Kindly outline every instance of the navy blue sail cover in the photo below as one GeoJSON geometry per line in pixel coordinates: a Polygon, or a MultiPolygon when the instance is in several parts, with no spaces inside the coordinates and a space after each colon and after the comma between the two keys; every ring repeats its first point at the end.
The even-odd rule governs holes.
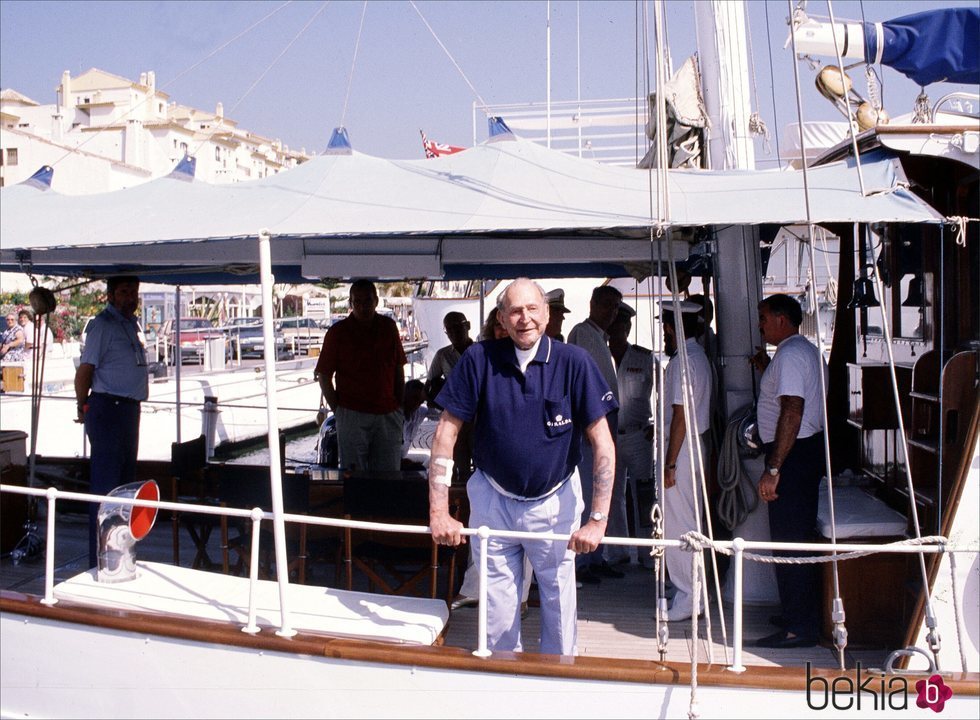
{"type": "Polygon", "coordinates": [[[980,8],[956,8],[921,12],[881,23],[864,23],[865,58],[868,63],[876,63],[879,50],[877,26],[881,27],[883,39],[880,62],[900,72],[922,86],[942,81],[980,85],[980,8]]]}

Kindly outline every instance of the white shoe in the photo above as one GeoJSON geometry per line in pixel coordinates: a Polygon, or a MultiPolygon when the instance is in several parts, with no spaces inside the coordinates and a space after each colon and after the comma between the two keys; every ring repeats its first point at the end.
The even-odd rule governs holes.
{"type": "MultiPolygon", "coordinates": [[[[667,622],[676,622],[688,620],[693,616],[693,609],[688,607],[680,607],[672,606],[667,613],[667,622]]],[[[699,616],[699,617],[703,616],[703,609],[699,616]]]]}
{"type": "Polygon", "coordinates": [[[479,601],[478,598],[471,598],[461,595],[457,595],[452,601],[450,607],[451,610],[456,610],[465,607],[474,606],[478,605],[479,601]]]}

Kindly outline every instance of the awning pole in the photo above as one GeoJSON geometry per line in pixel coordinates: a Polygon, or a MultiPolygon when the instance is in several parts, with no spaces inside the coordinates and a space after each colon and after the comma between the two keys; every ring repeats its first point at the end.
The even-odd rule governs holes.
{"type": "Polygon", "coordinates": [[[182,443],[181,424],[181,369],[182,365],[181,334],[181,326],[180,322],[181,310],[181,285],[175,286],[175,302],[176,306],[174,323],[175,333],[175,340],[172,349],[175,366],[176,398],[176,439],[177,443],[182,443]]]}
{"type": "MultiPolygon", "coordinates": [[[[276,386],[276,353],[267,351],[263,353],[266,378],[266,396],[271,492],[273,519],[273,531],[281,613],[281,625],[276,634],[285,637],[293,636],[297,632],[291,628],[287,605],[288,579],[289,572],[286,547],[284,513],[282,490],[282,463],[280,454],[278,412],[276,386]]],[[[262,304],[263,345],[265,349],[275,348],[273,324],[274,320],[273,289],[274,279],[271,267],[271,236],[268,230],[262,229],[259,234],[259,249],[262,304]]]]}

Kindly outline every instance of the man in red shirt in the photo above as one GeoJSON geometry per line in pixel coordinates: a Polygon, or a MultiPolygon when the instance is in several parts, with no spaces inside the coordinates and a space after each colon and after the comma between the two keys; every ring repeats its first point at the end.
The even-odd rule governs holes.
{"type": "Polygon", "coordinates": [[[379,301],[374,283],[361,279],[352,283],[349,296],[350,315],[332,326],[326,335],[315,371],[325,400],[336,417],[340,468],[362,471],[397,471],[400,467],[404,417],[401,406],[404,387],[404,365],[407,361],[401,343],[396,323],[391,319],[375,312],[379,301]]]}

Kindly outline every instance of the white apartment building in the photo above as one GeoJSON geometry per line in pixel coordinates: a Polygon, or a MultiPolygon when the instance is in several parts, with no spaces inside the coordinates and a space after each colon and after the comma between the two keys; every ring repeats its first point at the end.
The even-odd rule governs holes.
{"type": "Polygon", "coordinates": [[[168,94],[157,89],[154,71],[142,73],[137,82],[94,68],[72,78],[68,71],[63,72],[55,104],[43,105],[9,88],[0,92],[0,187],[25,181],[46,164],[55,168],[51,188],[65,194],[85,194],[121,189],[169,174],[186,154],[196,159],[196,179],[212,183],[230,183],[266,177],[304,162],[310,157],[304,152],[291,151],[280,142],[239,128],[237,122],[225,116],[220,101],[213,113],[175,103],[168,94]]]}

